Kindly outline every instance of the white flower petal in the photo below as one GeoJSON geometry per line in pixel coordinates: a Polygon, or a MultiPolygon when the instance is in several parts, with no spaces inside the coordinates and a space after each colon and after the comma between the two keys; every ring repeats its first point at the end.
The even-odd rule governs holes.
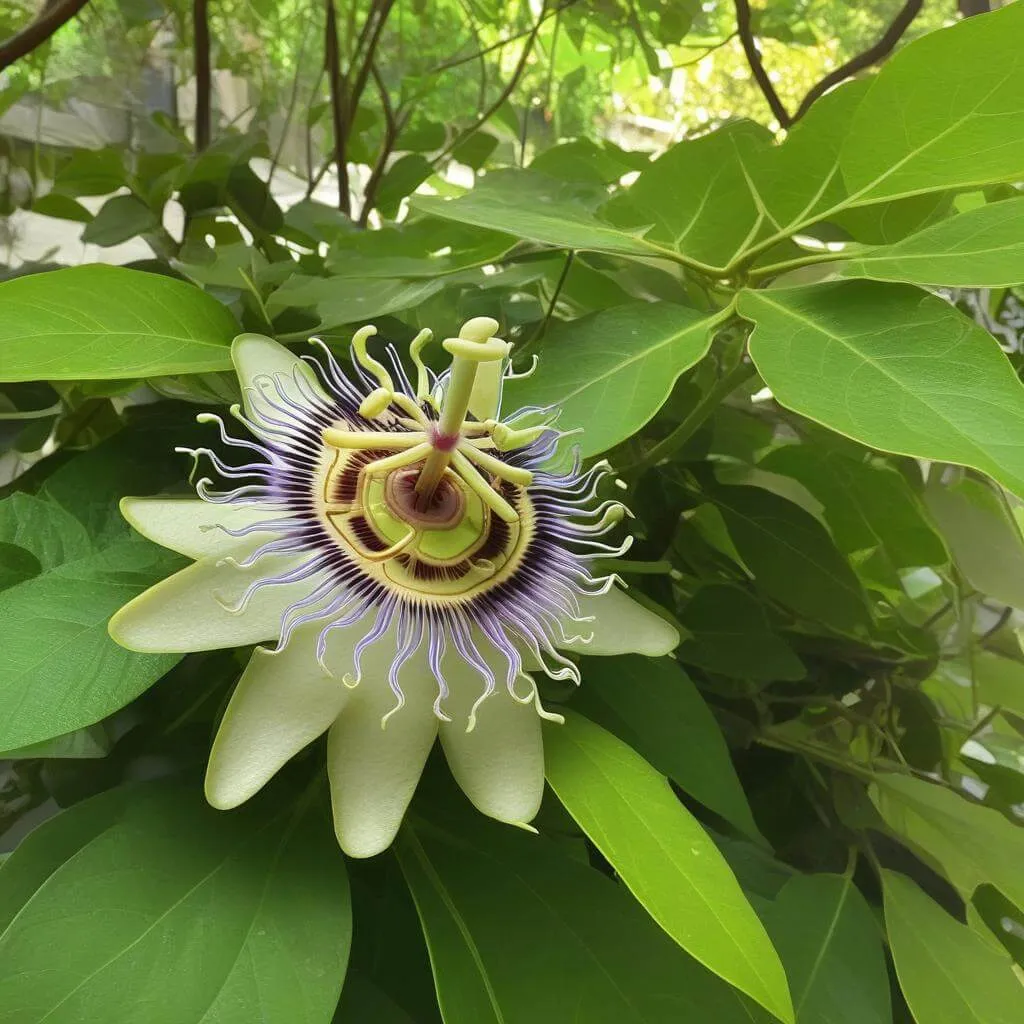
{"type": "Polygon", "coordinates": [[[297,630],[283,650],[276,653],[260,647],[254,652],[229,702],[212,748],[206,774],[205,793],[210,804],[220,810],[235,807],[252,797],[291,758],[327,730],[353,693],[343,683],[343,675],[350,670],[352,649],[365,630],[358,626],[332,631],[326,659],[332,674],[327,674],[317,661],[315,645],[323,623],[314,623],[297,630]]]}
{"type": "Polygon", "coordinates": [[[666,655],[678,646],[680,639],[678,632],[672,625],[631,598],[623,591],[613,587],[608,593],[595,597],[580,597],[579,602],[583,617],[593,616],[593,621],[579,625],[580,633],[594,633],[590,643],[579,641],[558,645],[566,649],[589,655],[613,655],[636,653],[654,657],[666,655]]]}
{"type": "Polygon", "coordinates": [[[280,384],[289,398],[303,406],[309,405],[294,380],[294,374],[300,374],[309,390],[321,397],[326,397],[314,371],[309,364],[272,339],[258,334],[242,334],[234,339],[231,349],[231,356],[243,394],[243,403],[247,415],[253,416],[250,387],[263,391],[274,401],[281,402],[274,388],[268,381],[257,381],[260,377],[280,375],[280,384]]]}
{"type": "Polygon", "coordinates": [[[197,498],[159,497],[124,497],[120,503],[121,513],[137,532],[158,544],[194,559],[212,556],[222,557],[230,553],[237,557],[274,537],[271,531],[258,531],[246,537],[232,537],[224,529],[238,530],[253,524],[283,517],[286,513],[250,507],[211,503],[197,498]]]}
{"type": "Polygon", "coordinates": [[[432,712],[437,686],[428,671],[422,648],[407,664],[400,677],[407,704],[389,718],[382,729],[382,718],[395,707],[396,699],[387,682],[387,672],[395,652],[394,642],[386,637],[369,649],[363,661],[363,676],[349,702],[328,735],[328,768],[336,834],[341,847],[349,856],[363,858],[383,852],[393,841],[416,787],[437,733],[437,720],[432,712]]]}
{"type": "Polygon", "coordinates": [[[321,580],[317,577],[297,583],[265,586],[255,592],[244,612],[232,612],[250,583],[268,576],[282,574],[301,565],[305,558],[290,556],[266,556],[250,568],[240,569],[212,558],[202,559],[158,583],[121,608],[110,620],[108,631],[115,641],[128,649],[145,653],[182,653],[246,645],[277,638],[280,634],[282,614],[289,605],[310,593],[321,580]]]}
{"type": "Polygon", "coordinates": [[[479,705],[473,730],[466,732],[471,708],[482,691],[484,680],[473,667],[449,657],[445,667],[445,676],[452,691],[442,707],[453,721],[440,723],[440,738],[445,755],[453,775],[467,796],[480,811],[495,819],[513,824],[523,824],[532,820],[540,808],[544,784],[544,761],[541,720],[532,702],[525,704],[516,701],[503,685],[504,669],[497,673],[499,688],[479,705]]]}

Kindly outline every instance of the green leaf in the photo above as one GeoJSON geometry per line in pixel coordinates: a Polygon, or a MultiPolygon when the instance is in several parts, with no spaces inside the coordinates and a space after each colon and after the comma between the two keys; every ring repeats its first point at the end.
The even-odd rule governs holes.
{"type": "Polygon", "coordinates": [[[665,780],[633,750],[598,726],[569,711],[565,724],[545,731],[546,776],[555,793],[652,917],[689,953],[715,973],[750,996],[784,1022],[794,1020],[785,973],[765,930],[747,901],[729,867],[706,832],[676,797],[665,780]]]}
{"type": "Polygon", "coordinates": [[[113,825],[122,815],[128,798],[135,790],[131,787],[119,787],[76,804],[38,825],[19,843],[0,869],[0,936],[4,932],[21,909],[57,869],[88,843],[113,825]]]}
{"type": "Polygon", "coordinates": [[[1004,496],[982,481],[965,478],[949,486],[944,486],[936,480],[930,480],[925,492],[925,500],[929,510],[943,531],[951,549],[958,568],[969,583],[982,593],[1012,606],[1024,608],[1024,545],[1019,527],[1008,507],[1004,496]]]}
{"type": "Polygon", "coordinates": [[[477,188],[455,199],[416,196],[411,202],[413,210],[473,226],[480,226],[511,234],[518,238],[561,248],[602,252],[631,256],[674,256],[673,252],[654,242],[645,241],[634,232],[618,228],[592,214],[585,206],[568,201],[560,201],[544,192],[531,190],[529,172],[523,172],[521,176],[503,178],[501,183],[477,188]]]}
{"type": "Polygon", "coordinates": [[[176,655],[141,655],[120,648],[107,634],[106,621],[121,606],[162,577],[182,566],[182,558],[135,537],[115,542],[102,549],[56,565],[23,582],[0,592],[0,648],[5,652],[0,664],[0,749],[18,748],[60,735],[95,722],[128,703],[158,679],[180,658],[176,655]]]}
{"type": "Polygon", "coordinates": [[[62,759],[88,759],[105,757],[109,753],[111,744],[103,725],[90,726],[30,745],[9,750],[0,751],[0,758],[15,760],[33,758],[62,759]]]}
{"type": "Polygon", "coordinates": [[[83,204],[68,196],[55,192],[51,192],[46,195],[34,199],[32,203],[32,211],[38,214],[59,219],[85,223],[92,221],[94,216],[83,204]]]}
{"type": "Polygon", "coordinates": [[[942,538],[927,519],[920,499],[913,492],[905,477],[892,467],[880,462],[863,462],[819,444],[785,445],[771,452],[757,464],[759,468],[796,479],[822,503],[824,516],[838,547],[847,555],[871,553],[857,564],[862,577],[893,587],[899,587],[898,570],[921,566],[939,566],[948,563],[949,556],[942,538]]]}
{"type": "Polygon", "coordinates": [[[761,149],[771,137],[767,129],[752,122],[740,120],[695,140],[682,141],[671,147],[638,177],[627,191],[609,203],[607,212],[616,222],[637,230],[648,227],[643,240],[680,252],[712,267],[724,267],[735,255],[749,245],[760,227],[756,202],[748,183],[749,175],[739,154],[740,149],[761,149]]]}
{"type": "Polygon", "coordinates": [[[21,277],[0,283],[0,302],[5,312],[0,324],[0,379],[11,381],[29,380],[106,379],[230,369],[230,342],[239,330],[233,317],[219,302],[195,287],[165,276],[102,265],[90,265],[21,277]]]}
{"type": "Polygon", "coordinates": [[[157,229],[160,225],[159,217],[149,207],[134,195],[118,195],[108,200],[83,231],[82,238],[84,242],[106,247],[117,245],[127,241],[138,235],[157,229]]]}
{"type": "Polygon", "coordinates": [[[855,255],[839,267],[840,276],[847,278],[866,278],[883,281],[900,281],[924,285],[940,285],[958,287],[1009,287],[1024,280],[1024,198],[988,204],[931,225],[895,243],[855,255]]]}
{"type": "Polygon", "coordinates": [[[16,492],[0,501],[0,539],[32,553],[37,558],[39,569],[51,569],[65,562],[72,561],[93,553],[93,544],[85,527],[75,516],[57,504],[33,495],[16,492]]]}
{"type": "Polygon", "coordinates": [[[892,1024],[888,974],[879,930],[871,908],[849,877],[828,874],[796,875],[788,880],[774,900],[759,905],[760,916],[782,958],[791,984],[797,1024],[892,1024]]]}
{"type": "Polygon", "coordinates": [[[403,310],[421,303],[442,289],[445,283],[443,278],[419,280],[391,280],[380,278],[365,279],[344,277],[316,278],[295,275],[268,297],[267,308],[272,317],[288,308],[315,307],[322,328],[333,327],[364,321],[403,310]]]}
{"type": "Polygon", "coordinates": [[[1010,958],[992,947],[981,937],[954,919],[904,875],[884,869],[882,875],[886,925],[900,985],[918,1024],[949,1021],[958,1024],[1015,1024],[1024,1018],[1024,987],[1013,972],[1010,958]]]}
{"type": "Polygon", "coordinates": [[[656,926],[622,888],[588,866],[563,856],[547,841],[502,828],[475,816],[450,833],[425,824],[406,823],[395,850],[414,898],[429,945],[438,997],[445,1024],[507,1024],[580,1021],[589,1024],[663,1024],[667,1020],[713,1021],[717,1024],[768,1024],[769,1016],[692,960],[656,926]]]}
{"type": "Polygon", "coordinates": [[[1024,110],[1024,56],[1018,43],[1024,28],[1024,5],[1012,4],[999,11],[963,21],[953,27],[924,35],[887,61],[855,113],[840,155],[840,167],[852,200],[864,203],[948,188],[962,188],[1018,178],[1024,173],[1024,139],[1016,129],[1024,110]],[[969,77],[961,73],[965,67],[972,68],[969,77]]]}
{"type": "Polygon", "coordinates": [[[1024,861],[1024,830],[1010,822],[997,811],[980,805],[940,785],[908,776],[878,775],[871,789],[871,799],[891,830],[927,862],[938,863],[949,880],[967,902],[979,884],[992,883],[1019,907],[1024,908],[1024,876],[1019,868],[1024,861]]]}
{"type": "Polygon", "coordinates": [[[680,667],[669,658],[649,659],[635,654],[615,657],[587,658],[582,664],[583,685],[571,705],[621,738],[663,774],[673,779],[684,791],[751,838],[763,843],[717,722],[692,681],[680,667]]]}
{"type": "Polygon", "coordinates": [[[562,427],[583,426],[585,431],[579,442],[584,456],[605,451],[633,434],[652,418],[667,399],[678,377],[702,358],[708,349],[713,331],[725,314],[708,315],[689,308],[666,303],[638,303],[606,310],[554,327],[547,337],[538,370],[530,377],[508,382],[504,402],[506,410],[529,405],[560,404],[563,410],[562,427]]]}
{"type": "Polygon", "coordinates": [[[114,192],[124,184],[126,175],[122,153],[112,148],[98,150],[78,149],[67,163],[58,171],[54,184],[54,191],[67,196],[101,196],[114,192]]]}
{"type": "Polygon", "coordinates": [[[701,587],[681,610],[678,620],[690,636],[683,641],[677,653],[682,662],[733,678],[764,682],[783,680],[793,681],[803,679],[807,673],[803,664],[787,643],[773,630],[763,604],[742,588],[726,584],[713,584],[701,587]]]}
{"type": "Polygon", "coordinates": [[[412,194],[433,172],[433,167],[427,159],[418,153],[407,153],[396,161],[387,171],[382,178],[375,205],[385,217],[393,218],[396,214],[402,199],[412,194]]]}
{"type": "Polygon", "coordinates": [[[818,520],[797,505],[762,488],[745,486],[720,487],[712,495],[743,564],[753,573],[755,585],[766,595],[812,621],[821,621],[841,630],[866,629],[871,621],[865,593],[852,569],[837,549],[831,537],[818,520]]]}
{"type": "Polygon", "coordinates": [[[72,1024],[99,1019],[112,1024],[136,1024],[142,1018],[153,1024],[249,1024],[256,1020],[286,1024],[322,1024],[336,1005],[348,954],[351,924],[345,866],[324,823],[293,808],[269,817],[264,807],[225,815],[206,807],[196,786],[182,791],[163,786],[127,801],[123,812],[48,876],[0,935],[0,951],[6,970],[0,981],[0,1020],[7,1024],[72,1024]]]}
{"type": "Polygon", "coordinates": [[[1024,493],[1024,391],[1008,361],[991,336],[944,301],[909,286],[868,282],[842,282],[815,286],[741,293],[739,312],[757,324],[750,341],[750,356],[780,404],[874,448],[922,458],[970,466],[985,472],[1013,491],[1024,493]]]}

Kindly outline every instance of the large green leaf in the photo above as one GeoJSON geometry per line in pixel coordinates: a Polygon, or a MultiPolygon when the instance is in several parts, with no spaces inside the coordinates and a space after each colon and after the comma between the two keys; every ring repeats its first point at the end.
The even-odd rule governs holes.
{"type": "Polygon", "coordinates": [[[942,786],[909,776],[887,775],[877,777],[871,789],[871,798],[891,830],[927,861],[938,864],[966,902],[980,885],[991,882],[1019,907],[1024,908],[1024,876],[1019,868],[1024,861],[1024,830],[1010,822],[997,811],[980,805],[942,786]]]}
{"type": "Polygon", "coordinates": [[[563,201],[530,188],[531,177],[526,172],[520,177],[506,176],[498,183],[475,189],[455,199],[416,196],[410,201],[413,209],[446,219],[508,233],[518,238],[561,248],[593,251],[640,257],[675,256],[671,248],[642,238],[639,231],[619,228],[595,216],[585,206],[563,201]]]}
{"type": "Polygon", "coordinates": [[[825,874],[795,876],[788,880],[774,900],[759,905],[760,915],[786,967],[792,991],[797,1024],[892,1024],[891,999],[881,936],[870,907],[850,877],[825,874]]]}
{"type": "Polygon", "coordinates": [[[853,630],[868,628],[870,617],[865,593],[851,567],[839,552],[825,527],[807,511],[787,499],[759,487],[733,486],[718,488],[714,493],[714,500],[743,565],[749,569],[759,590],[805,617],[826,622],[838,629],[853,630]]]}
{"type": "Polygon", "coordinates": [[[1018,608],[1024,608],[1024,544],[1019,527],[1008,507],[1004,495],[980,480],[966,478],[946,487],[936,480],[930,481],[924,495],[929,510],[941,528],[949,544],[958,568],[969,583],[983,594],[1018,608]]]}
{"type": "Polygon", "coordinates": [[[537,371],[529,377],[511,381],[506,388],[504,402],[506,412],[522,406],[560,404],[563,410],[560,428],[584,427],[579,443],[584,456],[605,451],[633,434],[652,418],[667,399],[678,377],[706,354],[714,327],[723,319],[722,315],[710,315],[668,303],[638,303],[616,307],[555,327],[547,338],[537,371]]]}
{"type": "Polygon", "coordinates": [[[589,658],[582,663],[583,685],[573,700],[573,706],[626,741],[660,772],[674,780],[687,793],[747,835],[763,843],[717,722],[692,681],[676,662],[668,658],[651,659],[633,654],[615,657],[589,658]]]}
{"type": "Polygon", "coordinates": [[[806,287],[742,293],[739,312],[756,324],[750,343],[750,354],[778,402],[862,443],[891,452],[964,465],[984,471],[1013,491],[1024,494],[1024,387],[991,336],[944,301],[910,286],[869,282],[844,282],[806,287]]]}
{"type": "MultiPolygon", "coordinates": [[[[5,969],[0,980],[0,1021],[9,1024],[72,1024],[101,1020],[110,1024],[247,1024],[322,1024],[333,1011],[343,979],[352,926],[344,864],[324,823],[293,809],[273,815],[258,807],[226,815],[206,807],[196,786],[183,790],[160,786],[126,800],[120,813],[107,805],[92,823],[76,808],[82,846],[73,852],[59,825],[48,826],[28,843],[47,861],[48,874],[0,935],[0,953],[5,969]]],[[[24,877],[23,856],[17,853],[0,870],[0,879],[13,866],[24,877]]]]}
{"type": "Polygon", "coordinates": [[[188,284],[166,276],[104,265],[90,265],[19,277],[0,284],[0,304],[5,312],[0,320],[0,380],[112,379],[230,369],[229,345],[239,329],[231,313],[213,297],[188,284]]]}
{"type": "Polygon", "coordinates": [[[1024,174],[1024,137],[1018,127],[1024,112],[1024,52],[1019,45],[1024,28],[1024,5],[1013,3],[1000,11],[965,20],[952,28],[928,34],[900,51],[886,63],[855,113],[840,155],[840,167],[852,200],[863,203],[949,188],[957,188],[1015,179],[1024,174]]]}
{"type": "Polygon", "coordinates": [[[0,750],[23,747],[93,723],[132,700],[160,677],[178,660],[178,655],[142,655],[122,649],[107,635],[106,621],[121,606],[150,585],[181,566],[181,558],[136,536],[47,567],[31,578],[0,592],[0,646],[5,654],[0,662],[0,750]]]}
{"type": "Polygon", "coordinates": [[[854,255],[850,260],[842,263],[840,273],[843,277],[962,287],[1006,287],[1024,281],[1024,198],[985,205],[931,225],[895,243],[854,255]]]}
{"type": "Polygon", "coordinates": [[[886,926],[900,985],[918,1024],[946,1022],[958,1024],[1018,1024],[1024,1017],[1024,987],[1013,972],[1011,959],[948,914],[906,876],[887,870],[882,872],[886,926]]]}
{"type": "Polygon", "coordinates": [[[763,223],[749,185],[750,177],[739,154],[741,150],[763,151],[771,137],[766,128],[748,121],[733,122],[700,138],[677,143],[644,170],[631,187],[608,205],[608,214],[625,227],[638,231],[645,229],[644,240],[684,254],[711,266],[723,267],[754,239],[763,223]]]}
{"type": "Polygon", "coordinates": [[[289,308],[315,308],[322,327],[333,327],[368,320],[417,305],[441,290],[445,282],[443,277],[416,280],[342,277],[318,278],[295,275],[270,295],[267,301],[267,310],[272,317],[289,308]]]}
{"type": "Polygon", "coordinates": [[[551,727],[545,734],[546,775],[555,793],[648,912],[684,949],[714,972],[750,996],[783,1021],[793,1021],[793,1011],[785,975],[777,953],[722,855],[699,823],[677,799],[665,779],[627,745],[592,722],[569,711],[564,725],[551,727]]]}
{"type": "Polygon", "coordinates": [[[572,1020],[592,1024],[664,1024],[668,1020],[713,1021],[717,1024],[768,1024],[769,1016],[687,956],[648,917],[623,889],[587,865],[563,856],[547,842],[475,818],[450,833],[428,825],[407,823],[395,848],[426,932],[444,1024],[561,1024],[572,1020]]]}

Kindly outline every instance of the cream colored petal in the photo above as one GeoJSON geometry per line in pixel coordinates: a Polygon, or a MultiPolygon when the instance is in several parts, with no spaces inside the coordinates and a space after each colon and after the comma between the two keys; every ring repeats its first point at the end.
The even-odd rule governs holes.
{"type": "Polygon", "coordinates": [[[295,372],[299,373],[307,385],[306,390],[323,397],[324,393],[310,365],[273,339],[257,334],[242,334],[234,339],[231,349],[231,356],[243,393],[243,402],[247,416],[253,416],[252,393],[246,389],[255,388],[265,392],[274,401],[281,402],[272,385],[257,379],[266,376],[280,375],[281,385],[290,398],[302,405],[308,402],[294,380],[295,372]]]}
{"type": "Polygon", "coordinates": [[[358,625],[344,630],[332,630],[325,661],[333,674],[326,673],[317,660],[315,646],[322,622],[297,629],[283,650],[277,653],[261,648],[256,649],[235,689],[214,741],[206,774],[205,792],[210,805],[223,810],[242,804],[261,789],[287,761],[328,729],[353,693],[343,683],[343,675],[350,670],[352,647],[365,630],[358,625]]]}
{"type": "Polygon", "coordinates": [[[366,858],[385,851],[394,839],[416,787],[438,730],[432,706],[436,695],[436,684],[428,671],[422,648],[406,665],[400,677],[407,704],[389,718],[382,729],[382,718],[395,707],[396,700],[388,684],[387,671],[395,652],[395,643],[386,636],[363,657],[363,676],[350,701],[328,734],[328,767],[336,833],[342,849],[351,857],[366,858]]]}
{"type": "Polygon", "coordinates": [[[239,530],[256,523],[265,522],[284,517],[284,512],[208,502],[197,498],[159,497],[124,497],[120,503],[121,513],[136,531],[156,543],[194,559],[231,554],[238,556],[273,538],[275,534],[269,531],[257,531],[245,537],[232,537],[224,529],[239,530]]]}
{"type": "Polygon", "coordinates": [[[180,653],[234,647],[275,639],[280,635],[281,619],[287,607],[312,592],[321,579],[317,577],[298,583],[266,586],[255,592],[244,612],[233,613],[229,608],[237,605],[248,586],[259,579],[285,573],[301,565],[304,559],[294,556],[267,556],[250,568],[240,569],[212,558],[204,558],[153,586],[120,609],[111,619],[108,628],[111,637],[119,644],[131,650],[147,653],[167,652],[180,653]]]}
{"type": "MultiPolygon", "coordinates": [[[[541,720],[532,702],[523,704],[515,700],[504,687],[504,667],[498,671],[496,659],[487,658],[495,669],[499,688],[478,706],[473,731],[466,732],[470,711],[483,690],[484,680],[473,667],[449,657],[445,664],[445,677],[451,691],[443,707],[453,721],[440,723],[440,738],[445,755],[454,777],[473,804],[483,813],[498,820],[514,824],[528,823],[539,811],[544,785],[544,761],[541,720]]],[[[525,681],[519,680],[523,693],[527,690],[525,681]]]]}
{"type": "Polygon", "coordinates": [[[594,621],[577,626],[571,623],[566,627],[568,632],[573,628],[584,634],[592,632],[594,638],[588,643],[577,641],[559,645],[566,649],[589,655],[612,655],[636,653],[654,657],[669,654],[680,642],[679,634],[672,625],[631,598],[623,591],[614,587],[608,593],[595,597],[581,597],[579,602],[583,616],[594,616],[594,621]]]}

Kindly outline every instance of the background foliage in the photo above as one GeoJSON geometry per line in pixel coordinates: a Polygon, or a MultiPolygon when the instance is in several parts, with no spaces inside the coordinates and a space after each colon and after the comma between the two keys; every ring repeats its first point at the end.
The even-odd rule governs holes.
{"type": "Polygon", "coordinates": [[[1018,289],[1024,278],[1024,5],[959,20],[983,4],[793,1],[779,4],[402,2],[178,4],[161,0],[94,0],[43,45],[23,46],[35,5],[7,1],[0,9],[0,186],[7,258],[0,290],[0,752],[0,1022],[283,1022],[794,1022],[798,1024],[1015,1024],[1024,1019],[1024,512],[1024,418],[1018,289]],[[371,862],[345,862],[329,834],[316,744],[245,809],[223,815],[203,806],[197,775],[246,651],[152,657],[118,649],[105,633],[110,613],[180,563],[131,532],[116,510],[122,494],[185,493],[187,467],[173,449],[196,436],[195,413],[236,401],[227,346],[244,329],[300,346],[315,332],[342,352],[353,327],[371,319],[396,342],[482,313],[498,317],[523,369],[539,354],[544,372],[509,385],[512,405],[564,403],[563,426],[583,426],[582,454],[610,459],[625,484],[637,542],[619,569],[635,593],[678,623],[684,638],[675,658],[583,658],[581,691],[548,690],[568,720],[546,734],[549,794],[534,837],[481,819],[432,767],[394,850],[371,862]]]}

